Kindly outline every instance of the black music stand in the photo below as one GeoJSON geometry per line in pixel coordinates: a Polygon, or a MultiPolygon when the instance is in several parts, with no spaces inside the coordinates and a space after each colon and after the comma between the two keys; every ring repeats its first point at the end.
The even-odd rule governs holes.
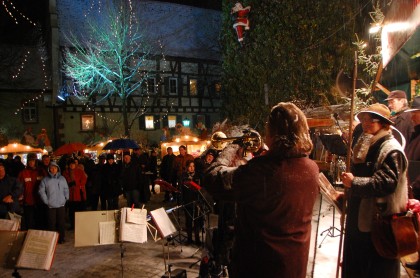
{"type": "MultiPolygon", "coordinates": [[[[182,248],[182,244],[186,238],[186,236],[182,234],[182,228],[180,218],[180,211],[179,209],[183,207],[180,202],[180,196],[177,196],[177,205],[172,211],[176,209],[177,209],[176,213],[176,217],[174,217],[174,219],[178,227],[178,232],[177,236],[172,236],[170,242],[174,245],[175,245],[175,241],[181,245],[181,252],[183,251],[182,248]]],[[[154,182],[159,185],[164,189],[169,192],[174,193],[181,194],[181,191],[168,182],[162,179],[156,179],[154,182]]]]}
{"type": "Polygon", "coordinates": [[[319,136],[324,147],[331,153],[340,156],[346,156],[347,154],[347,147],[343,139],[340,135],[336,134],[322,134],[319,136]]]}
{"type": "MultiPolygon", "coordinates": [[[[340,135],[336,134],[323,134],[319,136],[323,145],[327,150],[334,155],[341,156],[347,156],[347,147],[343,139],[340,135]]],[[[321,236],[325,235],[318,247],[321,248],[322,244],[327,237],[335,237],[340,236],[340,230],[335,227],[335,206],[331,204],[328,210],[333,209],[333,213],[332,218],[333,216],[332,224],[329,228],[321,232],[320,235],[321,236]]]]}
{"type": "MultiPolygon", "coordinates": [[[[173,224],[164,208],[154,210],[150,212],[151,217],[161,237],[162,238],[166,238],[167,242],[169,242],[172,238],[170,236],[176,232],[176,228],[173,224]]],[[[172,272],[172,264],[170,264],[170,256],[169,258],[170,253],[168,243],[167,245],[167,255],[165,252],[164,244],[162,243],[163,256],[165,267],[165,272],[162,278],[181,277],[187,277],[187,272],[183,269],[176,269],[172,272]]]]}

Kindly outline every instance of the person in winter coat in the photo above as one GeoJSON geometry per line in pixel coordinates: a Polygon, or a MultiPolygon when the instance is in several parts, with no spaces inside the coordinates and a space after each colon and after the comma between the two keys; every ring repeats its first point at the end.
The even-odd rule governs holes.
{"type": "Polygon", "coordinates": [[[141,170],[139,164],[135,163],[131,161],[131,156],[129,152],[123,152],[123,163],[121,167],[120,178],[120,183],[124,191],[125,196],[127,200],[127,206],[131,207],[132,206],[137,207],[135,208],[140,208],[140,192],[141,170]]]}
{"type": "Polygon", "coordinates": [[[106,154],[106,164],[103,165],[102,170],[102,193],[106,201],[105,205],[106,205],[104,209],[110,210],[114,210],[119,209],[118,198],[122,194],[122,190],[119,181],[120,177],[119,177],[121,170],[120,166],[115,161],[113,154],[106,154]]]}
{"type": "Polygon", "coordinates": [[[22,224],[24,230],[37,228],[35,218],[36,213],[37,209],[37,205],[39,204],[40,200],[38,193],[39,185],[41,180],[38,179],[38,170],[36,165],[36,161],[37,157],[35,153],[29,153],[27,156],[27,164],[26,168],[19,173],[18,177],[18,181],[23,184],[23,209],[24,213],[23,222],[23,226],[22,224]]]}
{"type": "Polygon", "coordinates": [[[385,216],[406,211],[408,196],[408,190],[406,174],[407,168],[407,159],[401,145],[393,136],[390,127],[393,123],[390,119],[390,111],[384,104],[374,103],[357,114],[357,118],[362,122],[363,133],[355,143],[353,149],[351,172],[343,173],[341,178],[344,186],[348,189],[348,202],[343,254],[342,277],[379,277],[383,278],[390,277],[400,277],[400,261],[396,259],[388,259],[380,256],[373,245],[371,231],[373,218],[378,212],[385,216]]]}
{"type": "Polygon", "coordinates": [[[69,210],[70,230],[74,229],[75,221],[75,212],[82,211],[86,210],[86,186],[87,176],[83,170],[77,167],[77,165],[74,159],[70,159],[67,164],[68,164],[68,168],[63,172],[63,176],[66,178],[67,183],[69,187],[69,202],[68,204],[69,210]]]}
{"type": "Polygon", "coordinates": [[[390,92],[389,96],[384,100],[388,101],[388,107],[391,111],[391,115],[390,120],[392,120],[394,124],[392,125],[397,129],[392,131],[393,134],[397,141],[406,148],[409,142],[411,135],[414,131],[414,127],[411,118],[410,112],[406,112],[408,108],[408,101],[406,97],[406,93],[401,90],[397,90],[390,92]],[[405,140],[405,146],[403,143],[405,140]]]}
{"type": "Polygon", "coordinates": [[[266,144],[270,150],[265,153],[251,159],[244,164],[242,147],[238,144],[230,144],[220,153],[214,163],[208,168],[205,179],[205,187],[209,193],[215,195],[218,199],[225,200],[231,198],[236,202],[237,211],[234,232],[235,239],[231,254],[232,260],[229,268],[229,277],[260,277],[271,278],[286,277],[305,278],[309,253],[311,230],[312,210],[319,192],[319,169],[315,162],[308,157],[313,147],[306,118],[302,111],[292,103],[287,103],[280,102],[271,109],[266,126],[266,144]]]}
{"type": "Polygon", "coordinates": [[[195,164],[193,160],[191,160],[186,162],[186,171],[183,173],[182,178],[183,184],[181,185],[182,199],[184,207],[185,217],[185,221],[187,236],[187,244],[192,244],[193,242],[192,235],[194,231],[195,243],[199,247],[201,243],[200,236],[200,232],[203,227],[204,223],[204,216],[198,205],[199,198],[199,194],[197,189],[189,187],[187,182],[193,182],[199,185],[200,183],[200,178],[199,174],[195,170],[195,164]]]}
{"type": "Polygon", "coordinates": [[[17,212],[19,209],[19,204],[18,199],[20,195],[21,195],[23,191],[23,187],[21,183],[15,178],[6,174],[6,169],[5,165],[0,163],[0,218],[5,219],[9,211],[10,212],[17,212]]]}
{"type": "MultiPolygon", "coordinates": [[[[174,185],[176,185],[176,181],[174,179],[174,165],[175,157],[176,157],[173,151],[172,147],[167,147],[167,153],[162,159],[162,161],[160,167],[160,175],[161,179],[165,180],[165,181],[174,185]]],[[[170,192],[166,191],[165,190],[165,194],[164,201],[168,201],[172,198],[170,192]]]]}
{"type": "MultiPolygon", "coordinates": [[[[409,183],[413,193],[415,199],[420,200],[420,173],[419,169],[420,165],[420,96],[416,96],[413,101],[411,108],[405,111],[411,113],[411,119],[413,123],[415,131],[412,135],[406,149],[405,148],[407,159],[409,160],[408,173],[409,183]]],[[[408,268],[419,271],[420,269],[420,253],[419,251],[417,261],[411,262],[407,262],[406,265],[408,268]]]]}
{"type": "Polygon", "coordinates": [[[65,178],[61,175],[59,167],[56,162],[51,162],[49,168],[49,175],[43,178],[40,184],[39,189],[39,194],[41,199],[48,207],[48,227],[50,231],[59,231],[59,243],[64,243],[65,237],[65,205],[67,200],[69,200],[69,190],[67,182],[65,178]]]}

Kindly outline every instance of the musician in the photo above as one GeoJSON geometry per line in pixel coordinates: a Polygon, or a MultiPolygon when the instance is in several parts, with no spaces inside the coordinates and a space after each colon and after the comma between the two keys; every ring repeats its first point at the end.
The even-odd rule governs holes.
{"type": "Polygon", "coordinates": [[[183,183],[181,187],[182,197],[184,207],[185,211],[186,227],[187,237],[187,244],[193,244],[192,234],[194,230],[195,242],[196,245],[201,245],[200,232],[204,224],[202,212],[200,210],[197,203],[199,201],[198,188],[193,188],[188,185],[188,182],[193,182],[200,185],[200,178],[198,174],[195,170],[195,164],[193,160],[188,160],[186,163],[186,171],[182,175],[182,181],[183,183]]]}
{"type": "Polygon", "coordinates": [[[306,277],[306,272],[310,243],[312,212],[314,204],[319,192],[318,180],[319,170],[317,164],[307,157],[313,148],[306,119],[302,111],[292,103],[286,103],[280,102],[271,109],[266,126],[266,143],[269,149],[266,153],[253,158],[243,165],[242,153],[241,146],[234,144],[228,145],[220,154],[207,173],[206,178],[206,189],[220,198],[226,199],[231,197],[237,202],[237,216],[235,224],[235,239],[232,251],[232,261],[229,267],[229,277],[306,277]]]}
{"type": "Polygon", "coordinates": [[[408,197],[406,173],[407,167],[407,159],[399,142],[393,137],[390,127],[393,123],[390,119],[391,114],[389,109],[383,104],[375,103],[360,112],[357,117],[362,123],[363,133],[354,145],[351,169],[351,173],[342,173],[342,181],[345,187],[349,189],[348,209],[346,221],[346,230],[344,240],[342,277],[400,277],[400,263],[398,259],[387,259],[380,256],[374,247],[371,237],[371,226],[372,220],[379,208],[384,216],[405,211],[408,197]]]}

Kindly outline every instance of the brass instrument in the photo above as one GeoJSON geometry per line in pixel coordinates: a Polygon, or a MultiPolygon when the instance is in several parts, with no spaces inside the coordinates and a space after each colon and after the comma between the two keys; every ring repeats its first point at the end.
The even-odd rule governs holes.
{"type": "Polygon", "coordinates": [[[212,134],[211,139],[211,143],[214,148],[218,150],[222,150],[226,147],[228,143],[236,143],[242,145],[246,151],[255,152],[259,150],[262,147],[263,143],[262,139],[259,133],[255,131],[251,130],[245,130],[243,136],[237,137],[232,137],[228,138],[223,132],[219,131],[212,134]]]}

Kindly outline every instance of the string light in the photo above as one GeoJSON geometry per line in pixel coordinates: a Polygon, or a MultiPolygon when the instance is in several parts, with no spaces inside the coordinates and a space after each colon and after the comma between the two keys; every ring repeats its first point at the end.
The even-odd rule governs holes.
{"type": "Polygon", "coordinates": [[[20,75],[21,71],[22,70],[23,70],[25,65],[27,61],[27,59],[30,53],[30,51],[27,51],[27,52],[24,56],[23,60],[20,66],[18,67],[17,72],[16,74],[12,75],[12,79],[15,79],[20,75]]]}
{"type": "Polygon", "coordinates": [[[7,6],[6,2],[8,2],[8,3],[14,11],[18,14],[25,20],[31,24],[31,25],[36,26],[36,23],[34,22],[21,12],[18,10],[10,0],[3,0],[2,3],[3,6],[6,11],[9,15],[15,22],[16,25],[20,24],[19,23],[17,18],[11,11],[7,6]]]}
{"type": "Polygon", "coordinates": [[[43,52],[42,48],[39,49],[40,55],[41,65],[44,81],[43,88],[39,94],[31,99],[30,99],[23,101],[22,105],[16,110],[14,114],[17,115],[18,115],[18,113],[24,109],[24,107],[32,102],[35,102],[42,98],[42,97],[45,93],[45,92],[48,87],[48,78],[46,69],[45,60],[46,60],[42,53],[43,52]]]}

